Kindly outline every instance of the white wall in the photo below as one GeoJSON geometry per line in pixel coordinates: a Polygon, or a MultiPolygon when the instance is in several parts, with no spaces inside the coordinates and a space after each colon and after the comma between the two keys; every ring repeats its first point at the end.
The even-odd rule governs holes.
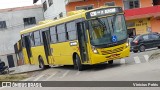
{"type": "Polygon", "coordinates": [[[47,9],[44,13],[45,20],[46,19],[54,19],[55,17],[59,17],[59,15],[62,11],[63,12],[63,16],[67,15],[66,14],[65,4],[65,0],[53,0],[53,4],[49,7],[48,0],[43,0],[42,0],[42,4],[46,1],[47,3],[47,9]]]}
{"type": "Polygon", "coordinates": [[[44,20],[44,18],[42,8],[33,8],[35,9],[31,9],[16,11],[4,12],[0,12],[0,21],[6,21],[7,29],[0,29],[0,55],[11,54],[9,53],[14,53],[14,45],[20,38],[20,31],[24,29],[24,28],[28,28],[33,26],[35,25],[32,25],[25,27],[24,26],[23,18],[33,17],[37,18],[36,19],[37,24],[38,22],[44,20]]]}

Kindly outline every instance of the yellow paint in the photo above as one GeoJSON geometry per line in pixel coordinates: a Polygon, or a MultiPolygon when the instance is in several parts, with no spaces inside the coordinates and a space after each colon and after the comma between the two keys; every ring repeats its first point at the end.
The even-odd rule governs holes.
{"type": "Polygon", "coordinates": [[[105,62],[112,60],[115,60],[126,57],[129,57],[130,53],[130,47],[125,45],[128,43],[124,43],[124,44],[113,47],[107,48],[98,49],[99,54],[94,54],[94,53],[90,51],[91,53],[91,59],[92,63],[90,64],[93,64],[105,62]],[[120,48],[122,48],[119,52],[118,49],[120,48]],[[102,54],[102,52],[107,52],[104,54],[102,54]],[[115,51],[113,50],[117,50],[117,52],[115,51]]]}
{"type": "MultiPolygon", "coordinates": [[[[73,65],[73,54],[76,53],[80,56],[79,45],[78,40],[74,40],[74,42],[77,42],[77,45],[73,46],[70,45],[70,41],[55,43],[57,44],[50,44],[50,46],[52,50],[51,56],[48,57],[48,62],[45,54],[44,46],[41,46],[31,47],[32,57],[30,58],[31,60],[31,64],[34,64],[39,65],[38,57],[41,56],[43,59],[45,65],[73,65]]],[[[123,44],[108,48],[105,48],[97,49],[99,53],[97,54],[93,53],[91,44],[90,43],[90,38],[88,34],[89,34],[88,29],[87,31],[88,41],[87,45],[88,55],[88,59],[87,61],[82,63],[83,64],[88,64],[93,65],[91,64],[96,64],[109,61],[110,60],[115,60],[121,58],[128,57],[130,54],[130,48],[129,46],[125,46],[127,45],[126,42],[123,44]],[[116,51],[115,53],[115,50],[119,50],[120,48],[120,51],[116,51]],[[111,51],[110,53],[106,53],[109,51],[111,51]],[[104,54],[105,53],[107,54],[104,54]]],[[[74,20],[81,18],[85,19],[85,12],[79,14],[68,16],[70,17],[63,18],[59,20],[48,22],[46,24],[42,24],[29,29],[28,29],[21,31],[21,34],[26,34],[24,33],[32,32],[38,30],[42,30],[40,29],[52,26],[66,22],[74,20]]],[[[23,50],[24,58],[27,65],[29,62],[28,56],[27,55],[26,50],[24,47],[23,50]]],[[[101,33],[98,34],[101,35],[101,33]]]]}

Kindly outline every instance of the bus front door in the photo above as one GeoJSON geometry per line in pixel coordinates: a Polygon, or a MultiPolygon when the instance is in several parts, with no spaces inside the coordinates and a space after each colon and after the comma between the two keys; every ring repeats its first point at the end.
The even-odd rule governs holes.
{"type": "Polygon", "coordinates": [[[49,30],[45,30],[47,31],[42,31],[42,36],[44,48],[46,57],[48,64],[52,64],[53,62],[52,63],[53,60],[51,52],[50,41],[50,39],[49,34],[50,36],[49,30]]]}
{"type": "Polygon", "coordinates": [[[87,44],[86,31],[84,25],[84,23],[77,23],[78,39],[79,43],[80,53],[82,61],[83,62],[88,62],[88,57],[87,44]]]}
{"type": "Polygon", "coordinates": [[[28,35],[23,37],[24,41],[23,41],[25,45],[26,50],[28,58],[30,64],[32,64],[31,60],[32,56],[31,47],[30,36],[28,35]]]}

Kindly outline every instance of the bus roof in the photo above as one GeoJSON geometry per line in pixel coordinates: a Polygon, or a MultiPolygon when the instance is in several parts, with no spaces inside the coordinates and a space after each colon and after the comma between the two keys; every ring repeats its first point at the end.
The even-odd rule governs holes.
{"type": "Polygon", "coordinates": [[[42,21],[39,23],[40,24],[33,27],[20,31],[20,34],[24,34],[35,31],[45,28],[60,24],[66,22],[78,19],[84,17],[85,17],[85,13],[88,12],[93,11],[99,9],[107,8],[111,7],[109,8],[113,7],[113,8],[118,6],[102,6],[104,7],[97,8],[90,10],[86,10],[88,11],[84,10],[78,11],[79,12],[73,11],[73,13],[70,13],[70,16],[65,17],[55,20],[50,20],[42,21]]]}

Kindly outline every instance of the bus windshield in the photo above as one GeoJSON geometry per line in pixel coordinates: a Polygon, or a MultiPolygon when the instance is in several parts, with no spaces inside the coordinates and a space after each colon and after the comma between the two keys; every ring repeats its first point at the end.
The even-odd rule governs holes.
{"type": "Polygon", "coordinates": [[[115,15],[113,16],[105,17],[101,18],[97,18],[95,19],[89,20],[89,30],[90,34],[91,44],[95,46],[99,45],[103,45],[115,43],[112,40],[112,36],[116,36],[117,37],[116,40],[117,38],[116,42],[118,42],[127,38],[127,30],[125,24],[125,20],[123,15],[115,15]]]}

